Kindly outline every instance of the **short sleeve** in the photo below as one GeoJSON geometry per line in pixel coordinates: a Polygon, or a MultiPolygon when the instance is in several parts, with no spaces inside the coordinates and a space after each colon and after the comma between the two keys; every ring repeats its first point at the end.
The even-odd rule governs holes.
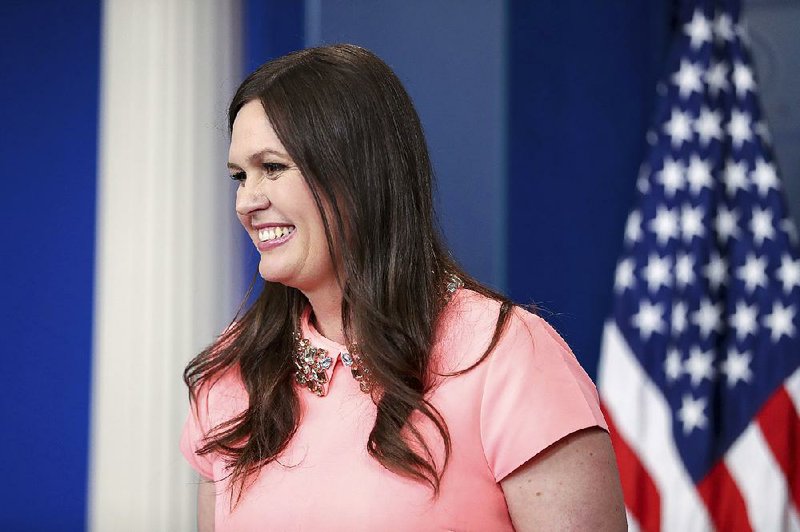
{"type": "Polygon", "coordinates": [[[191,404],[187,418],[184,424],[180,442],[180,449],[185,458],[194,470],[195,470],[203,477],[207,479],[214,479],[211,454],[198,455],[196,451],[204,445],[204,440],[207,434],[209,424],[207,419],[206,394],[200,393],[196,404],[191,404]]]}
{"type": "Polygon", "coordinates": [[[509,319],[508,327],[495,350],[489,357],[481,401],[480,424],[481,438],[488,464],[497,483],[546,448],[575,431],[596,426],[608,430],[600,408],[596,388],[567,345],[549,324],[543,319],[517,308],[509,319]]]}

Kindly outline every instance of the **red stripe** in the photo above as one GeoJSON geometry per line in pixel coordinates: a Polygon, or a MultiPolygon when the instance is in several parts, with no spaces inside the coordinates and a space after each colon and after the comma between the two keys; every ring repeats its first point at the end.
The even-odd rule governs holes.
{"type": "Polygon", "coordinates": [[[658,532],[660,528],[660,498],[658,490],[646,469],[635,452],[616,429],[609,411],[601,404],[602,410],[608,425],[611,439],[617,460],[626,506],[628,510],[638,522],[641,530],[649,532],[658,532]]]}
{"type": "Polygon", "coordinates": [[[748,532],[752,530],[747,513],[746,504],[734,480],[721,459],[708,474],[697,486],[698,492],[705,504],[716,529],[734,532],[748,532]]]}
{"type": "Polygon", "coordinates": [[[768,400],[757,417],[758,423],[766,441],[786,478],[790,495],[796,508],[800,509],[800,419],[791,399],[784,387],[780,387],[768,400]]]}

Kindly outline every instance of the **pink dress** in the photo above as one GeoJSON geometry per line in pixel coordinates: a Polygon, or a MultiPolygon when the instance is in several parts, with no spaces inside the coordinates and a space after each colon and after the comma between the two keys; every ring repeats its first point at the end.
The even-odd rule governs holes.
{"type": "MultiPolygon", "coordinates": [[[[563,340],[543,319],[516,308],[501,341],[487,360],[465,375],[440,379],[429,399],[447,421],[453,449],[437,499],[432,499],[432,490],[426,485],[391,473],[367,454],[366,443],[377,409],[340,360],[344,347],[323,337],[308,322],[309,309],[302,317],[303,334],[313,345],[327,350],[334,361],[328,370],[330,381],[327,395],[319,398],[304,388],[299,390],[304,415],[298,430],[280,459],[265,466],[232,513],[223,456],[194,454],[210,428],[247,408],[247,394],[236,371],[229,371],[209,390],[201,391],[198,411],[189,413],[179,447],[188,461],[203,477],[217,480],[216,525],[217,532],[261,530],[300,531],[402,531],[452,530],[513,531],[500,481],[551,444],[580,429],[597,426],[606,428],[594,386],[563,340]]],[[[491,338],[500,304],[466,289],[458,289],[443,315],[433,355],[438,367],[447,372],[466,367],[479,358],[491,338]]],[[[439,436],[430,423],[421,426],[441,465],[442,449],[439,436]]]]}

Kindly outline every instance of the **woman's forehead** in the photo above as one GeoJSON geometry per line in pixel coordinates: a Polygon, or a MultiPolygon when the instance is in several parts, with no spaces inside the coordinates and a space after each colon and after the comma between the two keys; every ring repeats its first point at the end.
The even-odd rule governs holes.
{"type": "Polygon", "coordinates": [[[283,157],[288,157],[285,149],[274,130],[260,102],[255,100],[244,105],[237,114],[233,125],[229,150],[229,162],[235,164],[246,161],[254,157],[263,158],[264,155],[275,155],[283,157]]]}

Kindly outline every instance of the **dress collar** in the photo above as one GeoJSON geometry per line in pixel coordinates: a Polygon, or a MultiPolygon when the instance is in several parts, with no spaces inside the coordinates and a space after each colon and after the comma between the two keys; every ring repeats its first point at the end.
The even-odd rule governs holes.
{"type": "MultiPolygon", "coordinates": [[[[311,323],[310,318],[312,309],[309,303],[304,309],[300,318],[300,330],[294,333],[293,361],[295,365],[295,379],[298,384],[306,387],[319,397],[327,395],[334,369],[341,358],[343,365],[348,367],[354,380],[357,381],[362,392],[371,393],[373,382],[370,369],[362,358],[359,346],[354,343],[349,348],[322,336],[311,323]]],[[[449,302],[456,291],[465,285],[457,275],[449,274],[442,294],[445,304],[449,302]]]]}
{"type": "Polygon", "coordinates": [[[311,350],[306,349],[305,354],[299,359],[295,352],[295,363],[298,364],[298,369],[302,372],[304,366],[311,366],[311,371],[300,374],[312,379],[318,384],[316,389],[310,385],[314,382],[308,384],[297,379],[303,385],[307,386],[319,396],[327,395],[334,370],[337,365],[342,354],[348,352],[346,347],[323,336],[312,324],[310,319],[312,308],[308,304],[303,311],[300,318],[300,328],[302,339],[306,340],[311,350]]]}

